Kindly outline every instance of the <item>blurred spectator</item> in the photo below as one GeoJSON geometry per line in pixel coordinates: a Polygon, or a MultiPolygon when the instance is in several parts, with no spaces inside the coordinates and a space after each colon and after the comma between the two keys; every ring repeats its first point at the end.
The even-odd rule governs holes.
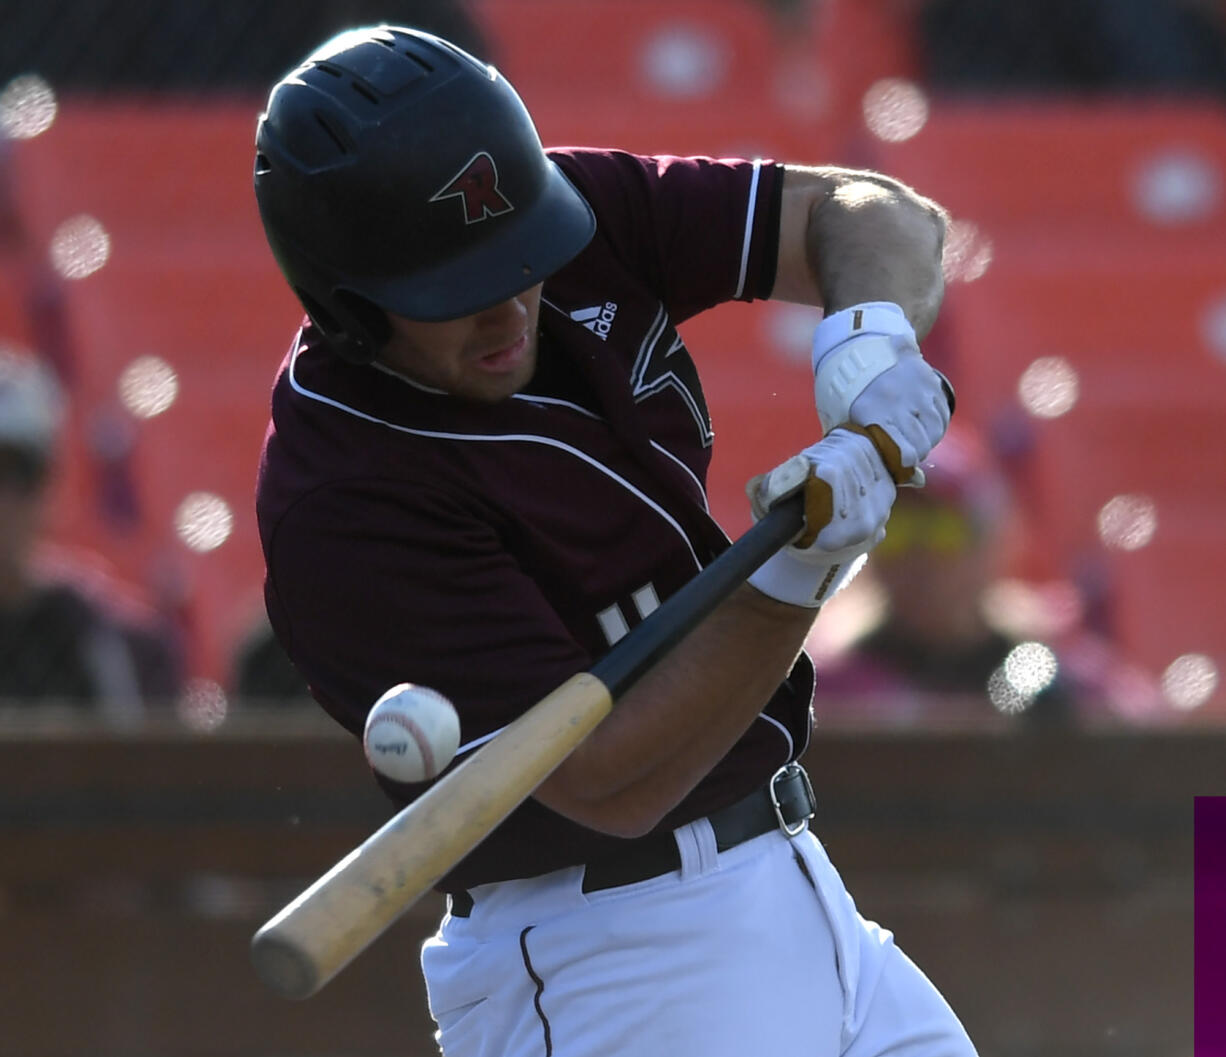
{"type": "Polygon", "coordinates": [[[928,82],[937,89],[978,93],[986,91],[1041,92],[1226,92],[1226,30],[1220,5],[1210,0],[916,0],[917,30],[928,82]]]}
{"type": "Polygon", "coordinates": [[[236,654],[234,668],[234,692],[239,701],[257,705],[274,705],[313,704],[306,681],[281,647],[265,617],[261,615],[255,626],[240,643],[236,654]]]}
{"type": "Polygon", "coordinates": [[[984,444],[964,427],[953,426],[925,466],[928,482],[924,489],[901,489],[883,541],[852,590],[879,589],[879,608],[857,638],[823,660],[818,646],[817,718],[907,725],[1003,723],[1011,716],[1030,725],[1152,720],[1165,714],[1153,682],[1080,625],[1077,601],[1071,589],[1026,590],[1018,583],[1009,592],[1002,581],[1020,541],[1008,483],[984,444]]]}
{"type": "Polygon", "coordinates": [[[173,697],[179,687],[180,667],[172,641],[94,565],[84,564],[39,545],[62,407],[61,393],[53,374],[38,361],[0,352],[0,699],[10,702],[55,702],[94,707],[107,718],[121,722],[139,717],[148,703],[173,697]]]}

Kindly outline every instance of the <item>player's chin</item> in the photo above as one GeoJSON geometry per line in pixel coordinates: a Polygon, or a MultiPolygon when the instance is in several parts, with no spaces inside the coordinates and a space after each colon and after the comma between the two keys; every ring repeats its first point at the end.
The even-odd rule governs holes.
{"type": "Polygon", "coordinates": [[[525,387],[534,375],[536,367],[536,351],[535,342],[525,338],[521,346],[492,356],[476,359],[465,365],[462,395],[479,402],[491,403],[507,399],[525,387]]]}

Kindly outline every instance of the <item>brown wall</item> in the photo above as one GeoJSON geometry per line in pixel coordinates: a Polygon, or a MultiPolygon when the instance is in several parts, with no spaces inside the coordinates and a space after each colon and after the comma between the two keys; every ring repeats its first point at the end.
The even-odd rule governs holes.
{"type": "MultiPolygon", "coordinates": [[[[0,729],[0,1049],[8,1057],[342,1057],[435,1054],[416,963],[417,945],[433,928],[441,901],[427,898],[315,998],[294,1004],[265,993],[247,963],[247,940],[261,922],[374,828],[387,813],[352,744],[316,724],[280,720],[231,724],[210,738],[169,729],[121,737],[101,731],[0,729]]],[[[1192,1045],[1192,795],[1220,792],[1226,736],[1095,736],[1060,733],[1041,737],[824,735],[807,757],[821,803],[819,830],[864,913],[887,925],[947,995],[986,1055],[1187,1055],[1192,1045]]]]}

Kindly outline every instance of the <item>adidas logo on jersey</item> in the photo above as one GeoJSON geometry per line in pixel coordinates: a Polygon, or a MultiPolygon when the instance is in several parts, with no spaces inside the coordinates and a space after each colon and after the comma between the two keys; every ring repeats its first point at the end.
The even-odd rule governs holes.
{"type": "Polygon", "coordinates": [[[602,306],[595,306],[574,311],[569,314],[571,319],[578,322],[601,338],[606,341],[618,308],[617,303],[609,301],[602,306]]]}

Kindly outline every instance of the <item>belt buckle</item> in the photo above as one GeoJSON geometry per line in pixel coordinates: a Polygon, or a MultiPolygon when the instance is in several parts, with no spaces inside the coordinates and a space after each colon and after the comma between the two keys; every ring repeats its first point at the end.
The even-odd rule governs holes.
{"type": "Polygon", "coordinates": [[[805,769],[793,761],[782,767],[773,774],[769,783],[769,794],[779,828],[783,832],[789,837],[794,837],[806,831],[810,820],[816,814],[813,809],[796,823],[789,824],[783,816],[782,805],[776,790],[776,781],[798,774],[803,783],[810,806],[815,805],[815,798],[810,780],[805,769]]]}

